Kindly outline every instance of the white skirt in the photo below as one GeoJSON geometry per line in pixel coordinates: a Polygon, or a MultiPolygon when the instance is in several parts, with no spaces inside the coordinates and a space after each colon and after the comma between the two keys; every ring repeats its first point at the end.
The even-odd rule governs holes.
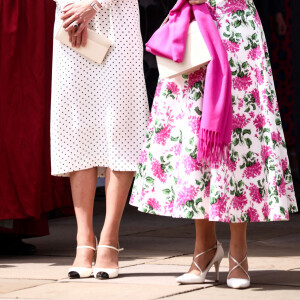
{"type": "MultiPolygon", "coordinates": [[[[91,168],[98,167],[98,176],[104,176],[106,167],[119,171],[136,171],[139,157],[147,126],[149,111],[143,69],[143,48],[140,27],[138,4],[137,0],[114,0],[111,5],[111,9],[103,7],[90,23],[89,28],[109,36],[110,32],[110,20],[109,15],[111,10],[114,32],[114,45],[101,65],[91,62],[54,39],[52,91],[51,118],[51,147],[52,175],[63,176],[69,176],[70,172],[91,168]]],[[[54,34],[58,31],[62,23],[60,19],[61,12],[59,7],[57,7],[54,34]]]]}

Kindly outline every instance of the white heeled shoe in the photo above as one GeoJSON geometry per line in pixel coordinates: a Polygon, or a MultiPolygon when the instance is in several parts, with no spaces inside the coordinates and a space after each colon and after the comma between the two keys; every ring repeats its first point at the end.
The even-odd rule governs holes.
{"type": "Polygon", "coordinates": [[[247,256],[240,262],[239,262],[234,258],[232,257],[230,253],[228,254],[228,258],[233,260],[236,264],[229,273],[227,279],[227,286],[231,288],[238,289],[244,289],[249,287],[250,285],[250,277],[247,271],[243,268],[242,264],[247,260],[247,256]],[[235,269],[238,269],[236,268],[241,268],[246,275],[247,275],[248,279],[240,278],[228,278],[235,269]]]}
{"type": "MultiPolygon", "coordinates": [[[[115,269],[105,268],[98,268],[94,267],[93,269],[93,273],[95,278],[100,280],[105,279],[110,279],[118,277],[119,273],[119,268],[115,269]]],[[[98,248],[107,248],[112,249],[118,252],[119,254],[119,252],[124,250],[124,248],[117,248],[112,246],[104,245],[98,245],[98,248]]]]}
{"type": "MultiPolygon", "coordinates": [[[[92,268],[82,267],[70,267],[68,271],[68,276],[70,279],[87,278],[91,276],[93,270],[92,268]]],[[[96,250],[94,247],[88,246],[78,246],[77,249],[84,248],[91,249],[96,252],[96,250]]]]}
{"type": "MultiPolygon", "coordinates": [[[[68,275],[69,279],[88,278],[92,275],[93,270],[92,268],[82,267],[70,267],[68,271],[68,275]]],[[[95,260],[96,252],[96,248],[91,246],[81,245],[83,246],[77,246],[76,250],[77,249],[81,249],[84,248],[93,250],[95,252],[93,260],[95,260]]],[[[95,236],[96,246],[97,244],[97,239],[95,236]]]]}
{"type": "Polygon", "coordinates": [[[217,240],[217,244],[214,247],[207,250],[199,254],[194,257],[193,262],[196,267],[200,272],[200,276],[192,273],[187,273],[181,276],[176,279],[176,282],[182,284],[196,284],[203,283],[209,270],[210,270],[213,264],[215,267],[215,281],[219,281],[219,267],[222,260],[224,256],[224,251],[221,244],[217,240]],[[196,259],[202,255],[211,251],[213,250],[216,249],[216,252],[213,258],[210,262],[205,270],[203,272],[201,269],[195,261],[196,259]]]}

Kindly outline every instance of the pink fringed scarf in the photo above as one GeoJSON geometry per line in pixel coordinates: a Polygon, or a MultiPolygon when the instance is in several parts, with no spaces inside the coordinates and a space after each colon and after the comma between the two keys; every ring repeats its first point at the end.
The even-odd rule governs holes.
{"type": "Polygon", "coordinates": [[[168,23],[158,29],[153,35],[146,45],[146,50],[152,54],[165,57],[173,60],[176,62],[182,62],[185,54],[185,47],[189,25],[191,21],[195,18],[198,24],[209,51],[212,58],[207,67],[203,104],[202,115],[199,132],[198,154],[197,157],[200,163],[210,166],[214,166],[227,161],[229,154],[231,137],[232,119],[231,71],[229,65],[227,53],[223,45],[218,31],[206,4],[192,6],[185,0],[179,0],[175,6],[170,12],[168,23]]]}

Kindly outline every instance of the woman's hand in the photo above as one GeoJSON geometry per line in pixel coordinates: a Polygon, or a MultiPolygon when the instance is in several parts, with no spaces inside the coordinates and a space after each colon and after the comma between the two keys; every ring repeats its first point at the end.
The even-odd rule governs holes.
{"type": "Polygon", "coordinates": [[[63,14],[61,17],[62,20],[64,20],[63,26],[69,34],[69,39],[73,47],[80,47],[81,45],[85,46],[87,41],[87,25],[90,21],[96,14],[96,10],[90,5],[91,0],[84,0],[80,2],[75,4],[69,4],[62,10],[63,14]],[[74,24],[78,26],[74,28],[74,24]]]}
{"type": "Polygon", "coordinates": [[[204,3],[208,1],[206,0],[189,0],[189,3],[192,5],[199,5],[204,3]]]}

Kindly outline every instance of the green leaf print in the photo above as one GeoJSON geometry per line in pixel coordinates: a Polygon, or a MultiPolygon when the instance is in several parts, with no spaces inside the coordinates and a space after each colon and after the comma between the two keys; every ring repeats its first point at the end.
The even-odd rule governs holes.
{"type": "Polygon", "coordinates": [[[249,43],[246,47],[243,48],[247,51],[250,50],[250,46],[251,47],[249,43]]]}
{"type": "Polygon", "coordinates": [[[255,24],[253,20],[249,20],[249,22],[254,30],[256,29],[255,24]]]}
{"type": "Polygon", "coordinates": [[[197,146],[195,146],[194,151],[189,155],[194,159],[198,158],[197,157],[197,146]]]}
{"type": "Polygon", "coordinates": [[[245,138],[245,141],[249,149],[250,149],[251,145],[252,145],[252,141],[248,138],[245,138]]]}
{"type": "Polygon", "coordinates": [[[235,20],[235,22],[233,24],[234,27],[236,28],[240,26],[241,26],[242,23],[241,20],[235,20]]]}
{"type": "Polygon", "coordinates": [[[248,67],[249,66],[248,62],[243,62],[242,65],[243,70],[244,69],[248,67]]]}
{"type": "Polygon", "coordinates": [[[239,17],[243,17],[244,13],[244,11],[240,10],[239,10],[236,12],[239,17]]]}
{"type": "Polygon", "coordinates": [[[205,209],[202,205],[202,207],[200,207],[200,210],[204,216],[205,214],[205,209]]]}
{"type": "Polygon", "coordinates": [[[155,129],[155,133],[159,133],[163,128],[162,124],[161,126],[160,126],[156,128],[155,129]]]}
{"type": "Polygon", "coordinates": [[[195,108],[195,112],[199,115],[202,116],[202,112],[200,110],[198,106],[195,108]]]}
{"type": "Polygon", "coordinates": [[[201,93],[200,92],[196,92],[193,97],[194,100],[196,100],[200,99],[201,95],[201,93]]]}
{"type": "Polygon", "coordinates": [[[275,121],[277,126],[281,125],[281,120],[278,118],[277,117],[275,121]]]}
{"type": "Polygon", "coordinates": [[[150,177],[146,177],[146,182],[149,184],[153,184],[154,182],[154,178],[150,177]]]}
{"type": "Polygon", "coordinates": [[[187,219],[193,219],[194,215],[194,212],[193,211],[189,211],[186,216],[187,219]]]}
{"type": "Polygon", "coordinates": [[[199,89],[201,88],[201,82],[197,82],[194,84],[194,88],[199,89]]]}
{"type": "Polygon", "coordinates": [[[179,143],[182,143],[182,138],[183,134],[182,136],[182,130],[180,130],[180,134],[179,143]]]}
{"type": "Polygon", "coordinates": [[[187,74],[183,74],[182,76],[184,79],[188,79],[188,75],[187,74]]]}
{"type": "Polygon", "coordinates": [[[203,201],[202,198],[198,198],[197,200],[196,198],[195,204],[197,205],[203,201]]]}
{"type": "Polygon", "coordinates": [[[285,209],[283,208],[285,207],[280,207],[280,211],[282,215],[285,215],[286,213],[285,209]]]}
{"type": "Polygon", "coordinates": [[[257,33],[255,33],[252,35],[252,39],[255,40],[257,39],[257,33]]]}
{"type": "Polygon", "coordinates": [[[191,200],[187,201],[185,205],[190,208],[192,208],[195,213],[199,213],[198,212],[196,209],[194,200],[191,200]]]}
{"type": "Polygon", "coordinates": [[[267,136],[264,136],[264,137],[266,144],[269,144],[270,140],[271,139],[267,136]]]}
{"type": "Polygon", "coordinates": [[[236,146],[239,144],[239,139],[237,138],[235,138],[233,142],[233,145],[236,146]]]}
{"type": "Polygon", "coordinates": [[[293,213],[297,212],[297,207],[293,205],[289,205],[291,206],[288,208],[289,213],[293,213]]]}
{"type": "Polygon", "coordinates": [[[282,146],[285,148],[287,148],[286,143],[283,139],[282,144],[282,146]]]}
{"type": "Polygon", "coordinates": [[[212,7],[216,7],[216,0],[210,0],[210,4],[212,7]]]}
{"type": "Polygon", "coordinates": [[[179,137],[171,137],[171,141],[178,141],[179,139],[179,137]]]}
{"type": "Polygon", "coordinates": [[[171,190],[169,189],[164,189],[163,192],[165,195],[169,195],[171,192],[171,190]]]}
{"type": "Polygon", "coordinates": [[[234,67],[235,65],[233,58],[230,58],[229,63],[231,67],[234,67]]]}

